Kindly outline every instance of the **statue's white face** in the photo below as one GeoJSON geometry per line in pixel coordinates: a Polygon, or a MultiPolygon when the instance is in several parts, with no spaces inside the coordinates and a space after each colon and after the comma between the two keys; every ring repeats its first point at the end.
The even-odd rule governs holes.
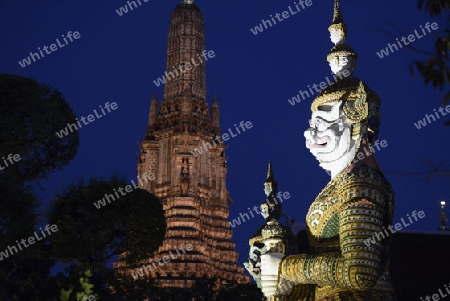
{"type": "Polygon", "coordinates": [[[354,71],[356,67],[355,64],[355,60],[353,57],[349,56],[338,56],[329,61],[329,65],[333,73],[336,74],[343,72],[344,70],[348,70],[350,74],[354,71]]]}
{"type": "Polygon", "coordinates": [[[258,246],[252,246],[250,247],[249,256],[249,260],[246,262],[244,262],[244,265],[247,270],[252,276],[257,284],[258,287],[261,288],[261,254],[265,254],[266,250],[264,246],[261,248],[256,247],[258,246]]]}
{"type": "Polygon", "coordinates": [[[331,29],[330,32],[330,39],[332,42],[332,43],[336,44],[343,40],[344,39],[342,30],[331,29]]]}
{"type": "Polygon", "coordinates": [[[259,267],[261,266],[260,259],[260,255],[265,254],[265,247],[259,248],[256,246],[251,246],[250,249],[249,253],[249,257],[254,263],[255,261],[255,267],[259,267]]]}
{"type": "Polygon", "coordinates": [[[350,164],[356,153],[356,142],[351,139],[351,124],[346,119],[346,117],[341,108],[342,101],[333,104],[321,106],[315,111],[312,114],[310,122],[310,128],[305,131],[304,135],[306,139],[306,146],[319,162],[321,167],[331,172],[332,177],[336,176],[346,167],[350,164]]]}
{"type": "Polygon", "coordinates": [[[270,196],[269,195],[271,191],[271,187],[269,187],[269,185],[265,183],[264,186],[264,191],[266,196],[270,196]]]}
{"type": "Polygon", "coordinates": [[[260,205],[261,214],[263,217],[263,218],[267,219],[269,216],[270,209],[267,203],[265,201],[264,203],[260,205]]]}

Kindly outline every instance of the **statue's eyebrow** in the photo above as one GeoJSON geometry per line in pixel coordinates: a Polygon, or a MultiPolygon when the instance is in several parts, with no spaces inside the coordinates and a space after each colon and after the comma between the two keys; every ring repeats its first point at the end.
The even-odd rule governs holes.
{"type": "Polygon", "coordinates": [[[323,119],[326,118],[331,121],[337,120],[340,116],[339,112],[342,101],[340,101],[336,103],[333,103],[333,105],[323,105],[318,107],[318,110],[315,110],[312,114],[312,119],[319,117],[323,119]]]}

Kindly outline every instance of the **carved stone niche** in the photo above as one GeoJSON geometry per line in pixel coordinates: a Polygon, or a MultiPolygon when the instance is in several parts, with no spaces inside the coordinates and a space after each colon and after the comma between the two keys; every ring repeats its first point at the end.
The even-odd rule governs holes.
{"type": "Polygon", "coordinates": [[[187,194],[188,192],[190,182],[189,163],[189,159],[187,158],[182,158],[181,164],[180,175],[180,188],[181,194],[187,194]]]}

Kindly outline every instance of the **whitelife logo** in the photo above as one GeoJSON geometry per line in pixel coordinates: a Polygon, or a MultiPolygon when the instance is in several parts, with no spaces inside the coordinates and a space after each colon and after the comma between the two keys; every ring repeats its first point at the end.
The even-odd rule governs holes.
{"type": "MultiPolygon", "coordinates": [[[[418,40],[419,39],[427,35],[427,34],[422,26],[423,25],[420,25],[421,31],[422,29],[423,36],[418,33],[417,30],[414,30],[415,35],[413,34],[408,35],[408,37],[402,37],[400,40],[403,42],[403,45],[407,46],[408,45],[416,40],[416,36],[418,40]],[[405,40],[408,39],[409,43],[405,40]]],[[[399,50],[399,49],[395,43],[393,44],[388,43],[388,47],[384,48],[386,49],[381,49],[380,52],[376,52],[376,53],[380,58],[381,59],[389,55],[389,54],[399,50]]],[[[426,30],[427,28],[428,33],[431,33],[430,26],[432,30],[436,30],[439,28],[437,23],[435,22],[432,23],[428,22],[425,25],[426,30]]],[[[397,43],[400,48],[402,48],[402,44],[397,37],[396,39],[397,43]]]]}
{"type": "MultiPolygon", "coordinates": [[[[296,14],[305,9],[313,4],[312,0],[308,0],[304,1],[303,0],[299,0],[297,5],[297,2],[294,2],[295,7],[296,11],[291,8],[292,7],[288,5],[289,11],[284,11],[280,14],[281,13],[276,13],[275,16],[279,22],[281,22],[290,17],[296,14]],[[301,10],[299,6],[299,4],[301,6],[301,10]],[[282,18],[279,17],[281,16],[282,18]]],[[[253,34],[256,35],[263,32],[265,27],[265,29],[266,29],[270,28],[266,25],[269,25],[271,27],[277,24],[277,23],[273,16],[271,14],[270,17],[272,21],[272,23],[270,20],[266,20],[262,19],[260,25],[256,26],[255,27],[250,29],[253,34]],[[272,24],[273,21],[273,25],[272,24]]]]}
{"type": "MultiPolygon", "coordinates": [[[[332,81],[331,82],[327,75],[326,79],[327,83],[324,81],[319,83],[319,85],[318,85],[314,83],[312,86],[314,89],[316,93],[318,93],[322,90],[332,85],[338,81],[351,75],[351,73],[346,69],[344,69],[342,73],[339,74],[334,76],[334,80],[332,81]]],[[[310,97],[310,94],[305,90],[306,91],[299,90],[299,94],[298,94],[291,99],[288,99],[288,101],[293,107],[296,103],[300,103],[302,99],[303,100],[310,97]]],[[[311,85],[307,85],[312,97],[315,94],[311,87],[311,85]]]]}
{"type": "MultiPolygon", "coordinates": [[[[368,152],[370,151],[365,147],[356,154],[354,159],[352,162],[352,164],[354,164],[376,153],[375,149],[376,147],[377,151],[380,151],[380,145],[383,149],[384,148],[388,146],[388,144],[386,140],[381,140],[383,141],[376,140],[373,144],[372,148],[372,152],[368,152]]],[[[331,177],[331,172],[327,170],[325,170],[327,174],[331,177]]]]}
{"type": "Polygon", "coordinates": [[[158,87],[162,84],[166,84],[166,80],[171,80],[190,70],[194,67],[199,66],[199,65],[208,61],[208,58],[214,58],[215,54],[213,50],[208,51],[204,50],[202,54],[197,54],[197,57],[192,57],[191,60],[192,64],[188,63],[178,65],[178,67],[173,69],[173,70],[168,72],[166,71],[163,76],[153,81],[156,86],[158,87]],[[196,64],[196,63],[196,59],[198,59],[200,63],[196,64]],[[205,60],[204,62],[201,57],[202,55],[205,60]],[[184,71],[183,67],[185,67],[184,71]],[[180,72],[177,71],[179,70],[180,72]]]}
{"type": "MultiPolygon", "coordinates": [[[[120,192],[120,196],[114,187],[113,191],[118,200],[121,196],[125,196],[127,192],[128,193],[132,192],[134,190],[132,189],[137,189],[144,186],[143,185],[142,179],[138,177],[137,178],[139,183],[141,186],[136,185],[134,181],[132,179],[131,182],[133,184],[133,188],[131,185],[127,185],[123,188],[119,186],[118,191],[120,192]],[[125,190],[125,192],[122,191],[125,190]]],[[[107,203],[105,202],[111,203],[111,201],[115,201],[116,199],[113,194],[104,194],[105,197],[98,201],[93,203],[94,206],[98,209],[99,209],[107,205],[107,203]]],[[[151,173],[147,174],[148,173],[144,173],[143,176],[145,183],[148,183],[148,180],[152,181],[156,179],[156,178],[155,174],[151,173]]]]}
{"type": "MultiPolygon", "coordinates": [[[[24,68],[32,63],[31,60],[32,59],[34,63],[36,61],[35,57],[37,57],[38,61],[42,56],[43,59],[44,55],[43,51],[44,50],[46,54],[50,54],[53,52],[57,51],[57,50],[64,47],[69,44],[69,43],[64,35],[62,35],[65,44],[61,44],[58,38],[56,39],[57,45],[58,43],[59,48],[58,48],[56,44],[51,44],[48,48],[45,44],[42,50],[38,46],[38,49],[39,53],[35,53],[31,52],[29,56],[21,61],[18,62],[21,67],[24,68]],[[41,56],[38,56],[40,52],[41,56]]],[[[72,35],[72,33],[70,30],[67,34],[67,38],[73,43],[73,39],[78,39],[81,37],[79,31],[75,31],[72,35]]]]}
{"type": "MultiPolygon", "coordinates": [[[[250,220],[250,216],[246,213],[241,212],[238,217],[229,222],[231,228],[235,228],[237,226],[241,225],[241,220],[242,218],[242,223],[247,222],[245,221],[250,220]]],[[[289,192],[283,192],[279,191],[274,199],[276,205],[278,205],[278,200],[282,203],[284,198],[285,200],[289,199],[291,197],[289,192]]],[[[252,209],[248,208],[248,211],[252,218],[256,217],[255,216],[252,211],[253,210],[257,215],[261,215],[260,207],[256,206],[255,205],[252,209]]],[[[269,205],[268,200],[264,201],[269,205]]]]}
{"type": "MultiPolygon", "coordinates": [[[[228,141],[231,137],[226,133],[225,133],[220,136],[216,135],[215,139],[212,140],[213,146],[209,143],[203,141],[201,146],[197,148],[194,149],[194,151],[191,151],[194,157],[198,157],[201,154],[203,154],[203,150],[206,152],[213,147],[217,146],[216,142],[217,140],[218,144],[223,143],[224,141],[228,141]],[[223,141],[220,141],[221,136],[223,140],[223,141]]],[[[239,125],[243,131],[244,133],[247,129],[251,129],[253,126],[251,122],[249,121],[245,122],[245,126],[243,121],[241,121],[239,125]]],[[[233,135],[233,131],[229,127],[228,131],[230,134],[232,139],[234,137],[238,137],[236,136],[241,133],[236,124],[234,124],[237,134],[233,135]]]]}
{"type": "Polygon", "coordinates": [[[16,155],[9,154],[6,160],[3,156],[2,158],[5,165],[4,167],[3,167],[0,162],[0,170],[4,170],[7,167],[14,164],[15,161],[16,162],[20,161],[21,159],[19,154],[14,154],[16,155]],[[7,159],[10,163],[9,165],[7,161],[7,159]],[[14,162],[13,161],[14,158],[14,162]]]}
{"type": "MultiPolygon", "coordinates": [[[[102,111],[103,115],[99,115],[96,110],[96,109],[93,110],[95,114],[95,117],[94,116],[93,114],[88,115],[87,118],[88,121],[86,123],[86,119],[83,115],[79,121],[77,117],[76,120],[77,124],[73,123],[72,124],[68,123],[67,122],[67,127],[63,129],[58,132],[56,132],[56,135],[61,139],[66,136],[69,135],[69,129],[71,133],[72,132],[74,131],[73,128],[77,130],[82,127],[80,120],[82,121],[84,125],[89,125],[87,124],[91,123],[96,120],[95,118],[99,119],[106,115],[104,109],[100,104],[101,113],[102,111]],[[77,126],[78,123],[78,128],[77,126]]],[[[105,109],[110,113],[112,108],[112,110],[116,110],[118,107],[117,103],[113,102],[111,104],[108,102],[106,103],[105,104],[105,109]]]]}
{"type": "MultiPolygon", "coordinates": [[[[117,10],[116,11],[119,16],[121,16],[127,13],[128,13],[128,8],[129,6],[130,10],[131,12],[133,10],[132,3],[135,7],[133,8],[137,8],[138,7],[135,1],[127,1],[128,6],[126,5],[122,7],[121,7],[117,10]]],[[[140,7],[142,5],[141,0],[138,0],[137,1],[139,4],[140,7]]],[[[150,0],[142,0],[145,3],[149,1],[150,0]]]]}
{"type": "MultiPolygon", "coordinates": [[[[372,237],[365,240],[364,239],[364,244],[368,247],[372,244],[376,244],[378,239],[378,241],[380,241],[391,235],[385,227],[383,227],[383,231],[375,233],[372,237]]],[[[411,224],[406,223],[402,217],[401,220],[402,224],[398,223],[397,222],[394,226],[395,230],[393,230],[393,226],[391,225],[388,226],[389,230],[390,230],[391,234],[396,233],[396,231],[400,231],[404,227],[407,227],[413,223],[414,223],[411,218],[409,214],[407,214],[408,219],[410,223],[411,224]],[[402,226],[403,223],[403,227],[402,226]]],[[[415,221],[419,221],[418,220],[417,216],[421,219],[425,217],[425,215],[424,211],[419,211],[418,213],[415,209],[411,214],[415,221]]]]}
{"type": "Polygon", "coordinates": [[[17,248],[18,247],[21,251],[22,249],[22,245],[25,249],[26,248],[33,244],[37,241],[39,241],[46,237],[44,230],[47,231],[48,235],[51,235],[53,231],[53,233],[58,231],[58,227],[54,224],[50,226],[48,223],[43,231],[42,228],[39,228],[41,233],[43,237],[39,237],[39,235],[36,231],[34,234],[34,237],[32,236],[27,239],[28,240],[23,239],[20,242],[16,240],[17,246],[10,246],[8,245],[6,250],[2,252],[0,252],[0,261],[3,261],[3,259],[13,255],[19,252],[17,248]],[[26,242],[28,241],[28,245],[26,242]]]}
{"type": "MultiPolygon", "coordinates": [[[[441,288],[438,289],[439,295],[437,293],[432,295],[432,297],[431,297],[427,295],[424,300],[423,297],[420,297],[420,300],[423,301],[437,301],[441,300],[441,297],[444,298],[448,296],[447,294],[443,293],[441,288]]],[[[446,290],[448,294],[450,294],[450,290],[449,286],[446,285],[448,284],[444,284],[445,290],[446,290]]]]}
{"type": "MultiPolygon", "coordinates": [[[[413,124],[415,125],[417,129],[421,129],[423,127],[427,126],[427,120],[429,124],[430,123],[436,121],[436,118],[431,114],[432,115],[425,114],[425,118],[422,119],[424,120],[418,120],[418,122],[413,124]]],[[[449,114],[450,112],[450,105],[447,105],[445,108],[446,114],[444,111],[444,108],[442,107],[441,106],[438,110],[441,114],[442,116],[446,116],[448,112],[449,114]]],[[[439,119],[440,119],[438,112],[436,112],[436,109],[433,109],[434,113],[438,120],[439,119]]]]}
{"type": "Polygon", "coordinates": [[[181,256],[179,250],[181,250],[183,254],[186,254],[186,251],[190,251],[194,249],[193,248],[192,244],[187,243],[186,246],[183,244],[180,245],[176,251],[178,255],[178,256],[173,256],[175,255],[171,251],[167,252],[170,254],[170,259],[168,255],[163,256],[163,259],[159,258],[152,263],[147,265],[142,265],[142,268],[137,269],[137,271],[132,273],[133,278],[136,280],[140,277],[144,277],[144,271],[148,274],[148,270],[152,271],[157,269],[158,267],[156,265],[156,261],[158,262],[158,266],[163,266],[163,265],[168,263],[172,260],[174,260],[181,256]],[[153,269],[152,267],[153,264],[153,269]]]}

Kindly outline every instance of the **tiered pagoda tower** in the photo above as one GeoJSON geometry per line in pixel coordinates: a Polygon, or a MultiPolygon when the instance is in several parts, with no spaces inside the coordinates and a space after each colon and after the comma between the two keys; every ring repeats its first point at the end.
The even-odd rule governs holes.
{"type": "MultiPolygon", "coordinates": [[[[219,110],[218,104],[215,98],[210,109],[206,100],[204,21],[200,8],[191,0],[185,0],[176,6],[172,14],[169,28],[166,74],[168,76],[164,91],[164,98],[160,104],[155,95],[151,101],[148,126],[142,143],[138,166],[138,175],[142,179],[145,173],[155,175],[155,181],[143,182],[142,188],[157,196],[163,204],[167,225],[166,237],[162,245],[153,257],[158,258],[169,257],[170,262],[151,270],[145,270],[148,277],[154,278],[157,286],[163,288],[189,288],[195,284],[196,279],[217,277],[222,280],[234,281],[238,283],[249,283],[249,278],[244,275],[244,269],[237,265],[238,254],[235,250],[235,244],[230,241],[232,234],[228,218],[231,199],[226,187],[226,168],[225,146],[211,142],[220,133],[219,110]],[[201,154],[193,154],[194,149],[204,144],[209,149],[201,154]],[[187,244],[192,245],[192,249],[183,253],[181,248],[186,249],[187,244]]],[[[151,264],[156,259],[150,258],[141,264],[151,264]]]]}

